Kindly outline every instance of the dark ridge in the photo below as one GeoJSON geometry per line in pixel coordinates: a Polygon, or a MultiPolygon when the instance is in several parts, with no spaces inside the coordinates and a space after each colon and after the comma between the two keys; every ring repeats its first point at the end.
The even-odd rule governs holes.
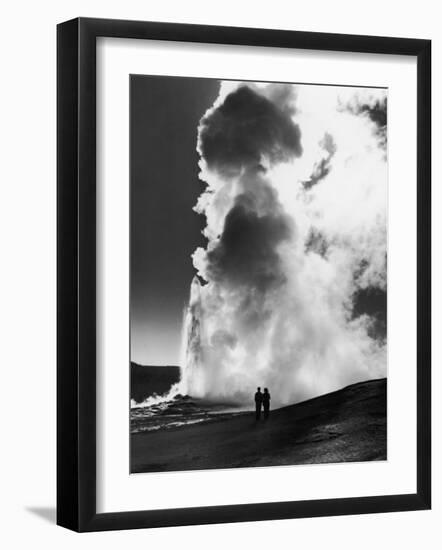
{"type": "Polygon", "coordinates": [[[145,366],[132,362],[131,363],[130,377],[131,397],[135,402],[140,403],[153,394],[161,395],[165,393],[170,389],[172,385],[178,382],[180,378],[180,367],[176,366],[145,366]]]}

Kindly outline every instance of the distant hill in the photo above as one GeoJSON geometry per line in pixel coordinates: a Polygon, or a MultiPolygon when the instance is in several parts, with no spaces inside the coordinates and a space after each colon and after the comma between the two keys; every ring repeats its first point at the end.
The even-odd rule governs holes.
{"type": "Polygon", "coordinates": [[[131,371],[130,375],[131,391],[131,398],[140,403],[150,396],[154,394],[160,395],[165,393],[170,389],[172,385],[178,382],[180,378],[180,368],[177,366],[143,366],[131,361],[131,371]]]}

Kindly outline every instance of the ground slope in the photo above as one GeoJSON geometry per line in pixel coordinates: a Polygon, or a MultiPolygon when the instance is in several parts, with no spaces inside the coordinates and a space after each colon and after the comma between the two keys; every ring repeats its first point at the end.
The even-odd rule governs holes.
{"type": "Polygon", "coordinates": [[[387,455],[386,442],[386,378],[352,385],[341,390],[271,412],[270,420],[255,422],[254,413],[245,413],[205,423],[186,426],[174,429],[131,435],[131,472],[191,470],[200,469],[343,462],[356,461],[385,460],[387,455]]]}

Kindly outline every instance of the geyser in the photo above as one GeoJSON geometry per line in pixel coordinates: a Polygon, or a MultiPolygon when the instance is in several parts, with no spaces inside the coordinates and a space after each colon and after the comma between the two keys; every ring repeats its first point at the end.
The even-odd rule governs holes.
{"type": "Polygon", "coordinates": [[[197,275],[192,282],[189,303],[184,318],[181,392],[215,401],[249,403],[256,386],[270,387],[274,406],[291,403],[337,389],[348,384],[386,375],[386,347],[385,300],[378,300],[377,307],[367,307],[361,296],[386,296],[386,219],[387,209],[386,118],[386,94],[385,90],[345,88],[324,86],[223,82],[217,100],[199,122],[197,149],[200,155],[200,177],[206,186],[195,207],[196,212],[206,217],[207,248],[198,248],[192,256],[197,275]]]}

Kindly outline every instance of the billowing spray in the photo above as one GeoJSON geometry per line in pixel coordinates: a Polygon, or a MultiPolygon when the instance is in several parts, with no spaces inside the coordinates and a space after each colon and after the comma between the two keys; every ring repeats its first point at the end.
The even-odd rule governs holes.
{"type": "Polygon", "coordinates": [[[204,388],[203,386],[205,379],[201,370],[204,364],[203,349],[200,344],[202,340],[201,333],[203,322],[200,293],[201,289],[201,283],[196,275],[191,284],[189,304],[184,313],[182,336],[182,340],[181,359],[180,364],[186,367],[181,371],[180,392],[185,395],[200,395],[204,394],[204,388]]]}
{"type": "Polygon", "coordinates": [[[194,396],[214,400],[247,403],[256,385],[270,387],[274,404],[287,404],[337,389],[350,383],[386,375],[386,328],[385,324],[387,167],[386,160],[386,94],[384,90],[365,90],[324,86],[304,86],[224,82],[216,101],[201,120],[198,131],[198,151],[200,155],[200,178],[207,184],[194,210],[206,218],[206,249],[198,248],[192,256],[198,276],[193,279],[183,330],[182,390],[194,396]],[[379,299],[373,308],[372,294],[379,299]]]}

